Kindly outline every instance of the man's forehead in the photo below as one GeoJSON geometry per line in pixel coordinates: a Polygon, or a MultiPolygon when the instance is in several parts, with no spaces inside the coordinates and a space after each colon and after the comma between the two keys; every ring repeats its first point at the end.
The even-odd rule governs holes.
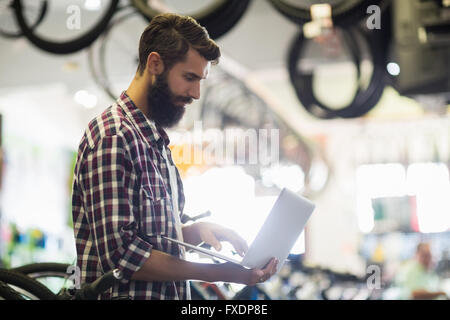
{"type": "Polygon", "coordinates": [[[211,62],[207,60],[202,56],[194,49],[190,48],[188,52],[184,61],[180,62],[179,66],[182,72],[201,79],[205,79],[208,75],[211,63],[211,62]]]}

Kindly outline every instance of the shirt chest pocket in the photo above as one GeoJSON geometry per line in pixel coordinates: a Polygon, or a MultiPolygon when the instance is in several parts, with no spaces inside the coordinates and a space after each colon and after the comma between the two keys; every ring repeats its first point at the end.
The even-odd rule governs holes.
{"type": "Polygon", "coordinates": [[[162,235],[173,238],[176,238],[176,221],[173,215],[170,196],[158,197],[153,196],[150,190],[150,186],[143,185],[140,190],[140,225],[143,234],[148,237],[157,237],[162,235]]]}

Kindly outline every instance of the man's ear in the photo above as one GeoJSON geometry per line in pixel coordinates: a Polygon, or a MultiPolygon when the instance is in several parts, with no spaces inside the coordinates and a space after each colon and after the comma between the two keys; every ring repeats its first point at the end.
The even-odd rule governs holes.
{"type": "Polygon", "coordinates": [[[156,52],[152,52],[148,55],[147,60],[147,68],[146,66],[147,71],[151,73],[153,75],[158,75],[164,72],[164,64],[160,55],[156,52]]]}

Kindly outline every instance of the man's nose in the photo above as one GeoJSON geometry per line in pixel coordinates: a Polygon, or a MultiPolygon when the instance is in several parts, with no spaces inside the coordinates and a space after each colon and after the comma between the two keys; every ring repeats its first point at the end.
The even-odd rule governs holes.
{"type": "Polygon", "coordinates": [[[200,82],[195,82],[197,83],[193,84],[191,88],[190,87],[189,96],[192,98],[198,100],[200,97],[200,82]]]}

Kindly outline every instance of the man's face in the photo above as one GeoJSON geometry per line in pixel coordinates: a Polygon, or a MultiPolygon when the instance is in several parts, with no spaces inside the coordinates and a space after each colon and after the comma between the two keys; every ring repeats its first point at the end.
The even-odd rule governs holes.
{"type": "Polygon", "coordinates": [[[195,49],[189,49],[185,61],[176,63],[170,70],[164,72],[156,77],[156,82],[150,89],[147,97],[149,117],[158,125],[165,128],[170,128],[177,124],[181,119],[185,111],[185,106],[192,103],[193,99],[200,99],[200,81],[206,78],[208,74],[210,66],[210,62],[205,59],[195,49]]]}
{"type": "Polygon", "coordinates": [[[424,245],[419,251],[417,254],[419,263],[420,263],[427,269],[431,266],[432,258],[430,247],[428,245],[424,245]]]}

